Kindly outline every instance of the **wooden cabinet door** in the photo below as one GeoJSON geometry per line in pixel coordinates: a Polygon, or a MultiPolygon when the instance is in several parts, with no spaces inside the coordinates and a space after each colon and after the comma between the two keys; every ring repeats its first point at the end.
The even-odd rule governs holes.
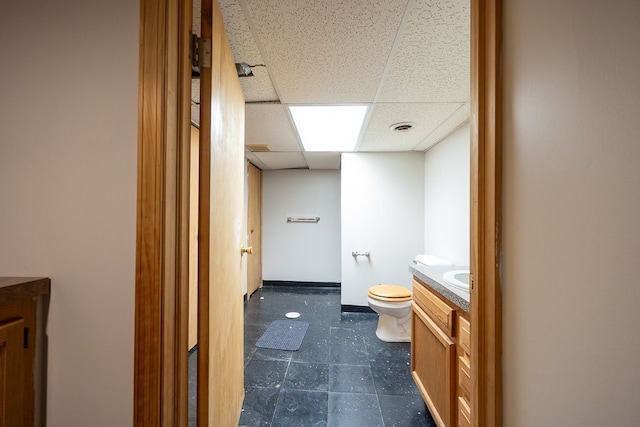
{"type": "Polygon", "coordinates": [[[414,379],[436,423],[441,427],[447,427],[452,426],[455,419],[455,375],[454,371],[455,361],[455,344],[428,316],[423,310],[414,303],[413,308],[412,331],[412,343],[411,366],[414,379]]]}
{"type": "Polygon", "coordinates": [[[33,425],[33,415],[30,411],[29,401],[27,397],[28,371],[30,366],[28,354],[25,354],[24,341],[24,319],[18,319],[0,324],[0,427],[23,426],[33,425]]]}

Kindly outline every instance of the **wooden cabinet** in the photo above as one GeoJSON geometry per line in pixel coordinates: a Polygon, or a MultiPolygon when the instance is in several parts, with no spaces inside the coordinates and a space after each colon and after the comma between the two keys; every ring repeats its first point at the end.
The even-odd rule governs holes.
{"type": "Polygon", "coordinates": [[[458,336],[457,359],[458,397],[457,401],[458,407],[458,426],[471,426],[471,333],[471,325],[469,321],[463,317],[458,317],[458,336]]]}
{"type": "Polygon", "coordinates": [[[440,427],[459,426],[471,426],[471,390],[470,331],[471,325],[463,312],[418,280],[413,280],[411,362],[412,375],[435,421],[440,427]]]}
{"type": "Polygon", "coordinates": [[[430,410],[433,417],[439,426],[450,426],[454,416],[454,382],[455,344],[418,305],[413,305],[412,334],[412,356],[411,360],[412,374],[417,385],[430,410]]]}
{"type": "Polygon", "coordinates": [[[9,321],[0,322],[0,426],[22,426],[31,424],[30,407],[26,402],[27,388],[23,386],[29,381],[29,373],[26,363],[27,359],[24,355],[25,351],[23,344],[24,319],[20,318],[9,321]]]}
{"type": "Polygon", "coordinates": [[[46,340],[44,334],[50,284],[49,279],[13,278],[0,277],[0,427],[44,425],[44,383],[46,340]]]}

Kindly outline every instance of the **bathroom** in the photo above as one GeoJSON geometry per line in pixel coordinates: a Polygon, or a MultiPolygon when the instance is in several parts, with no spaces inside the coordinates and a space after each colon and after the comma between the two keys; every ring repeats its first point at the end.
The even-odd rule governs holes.
{"type": "Polygon", "coordinates": [[[394,153],[343,153],[341,170],[293,170],[263,171],[263,279],[266,283],[284,281],[293,282],[340,283],[343,312],[367,306],[367,289],[374,284],[385,283],[411,287],[411,274],[407,266],[418,254],[435,254],[459,266],[469,266],[469,219],[470,151],[468,121],[442,141],[426,152],[394,153]],[[286,218],[291,217],[320,217],[318,223],[287,223],[286,218]],[[370,256],[352,256],[353,252],[366,253],[370,256]]]}
{"type": "Polygon", "coordinates": [[[409,343],[385,343],[376,338],[377,317],[369,308],[367,292],[371,286],[382,283],[399,285],[411,290],[412,275],[408,267],[418,255],[429,253],[448,259],[457,266],[469,266],[469,126],[466,122],[449,136],[426,152],[400,153],[343,153],[340,170],[293,170],[263,171],[263,207],[262,214],[264,291],[257,291],[245,305],[245,399],[240,425],[273,425],[263,421],[270,419],[278,426],[294,421],[293,414],[281,408],[296,404],[308,409],[302,415],[307,421],[319,418],[376,425],[382,418],[385,425],[434,425],[409,371],[409,343]],[[255,341],[272,319],[283,319],[288,311],[301,312],[300,320],[310,322],[309,331],[300,351],[287,353],[256,348],[255,341]],[[319,218],[318,222],[287,222],[291,218],[319,218]],[[350,384],[346,389],[339,379],[348,377],[350,384]],[[317,306],[324,307],[324,314],[315,312],[317,306]],[[356,415],[365,407],[368,415],[356,415]],[[327,322],[332,334],[325,334],[327,322]],[[322,291],[312,286],[328,286],[322,291]],[[381,419],[371,414],[383,414],[381,419]]]}
{"type": "MultiPolygon", "coordinates": [[[[361,39],[346,37],[351,42],[335,45],[330,37],[313,38],[312,45],[319,52],[329,52],[330,60],[313,61],[308,73],[277,74],[295,63],[300,70],[309,56],[289,57],[309,50],[305,35],[327,33],[312,16],[310,7],[294,16],[310,19],[300,35],[294,30],[301,25],[290,26],[292,33],[260,29],[278,21],[276,9],[252,1],[250,17],[230,4],[221,5],[231,32],[230,42],[236,62],[246,62],[254,77],[240,79],[245,97],[245,157],[261,170],[261,244],[249,243],[255,228],[249,224],[243,250],[258,249],[254,255],[245,257],[248,265],[259,259],[262,282],[268,287],[284,282],[304,293],[307,284],[334,285],[339,297],[331,306],[338,314],[365,311],[372,318],[367,292],[374,284],[387,283],[410,289],[412,276],[408,266],[418,254],[436,254],[459,266],[469,265],[469,193],[470,141],[468,2],[461,2],[445,10],[427,3],[398,3],[371,14],[372,9],[354,7],[344,20],[329,20],[338,35],[342,28],[360,28],[361,39]],[[320,152],[307,148],[297,135],[298,124],[291,121],[295,104],[360,103],[363,99],[371,102],[357,147],[320,152]],[[436,44],[432,32],[424,30],[434,21],[451,25],[451,33],[438,32],[436,44]],[[388,50],[369,47],[373,30],[379,38],[385,32],[388,50]],[[239,41],[250,35],[258,38],[258,54],[239,41]],[[448,71],[435,72],[427,58],[436,58],[448,71]],[[425,37],[429,40],[416,45],[402,35],[425,37]],[[340,66],[345,56],[358,68],[340,66]],[[363,25],[368,14],[378,25],[363,25]],[[311,218],[317,221],[288,221],[288,218],[311,218]]],[[[252,363],[256,354],[246,358],[255,343],[247,343],[247,325],[252,325],[245,317],[245,380],[254,385],[252,363]]],[[[255,274],[248,274],[244,289],[249,299],[245,316],[259,298],[272,299],[262,292],[253,296],[255,274]]],[[[200,117],[196,113],[200,101],[196,98],[192,106],[192,119],[200,117]]],[[[252,394],[245,383],[245,395],[250,401],[252,394]]],[[[290,309],[303,313],[305,304],[290,309]]],[[[333,120],[328,128],[339,128],[333,120]]],[[[324,142],[335,140],[325,136],[324,142]]]]}

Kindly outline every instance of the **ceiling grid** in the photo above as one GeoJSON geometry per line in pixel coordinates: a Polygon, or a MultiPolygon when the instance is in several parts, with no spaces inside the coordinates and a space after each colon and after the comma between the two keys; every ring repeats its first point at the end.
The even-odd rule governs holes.
{"type": "MultiPolygon", "coordinates": [[[[470,53],[470,9],[469,0],[315,0],[221,0],[220,5],[235,61],[259,66],[251,68],[255,76],[240,79],[246,102],[246,145],[267,144],[271,152],[246,152],[248,159],[263,169],[300,168],[321,169],[340,169],[340,153],[304,152],[287,108],[291,105],[322,105],[363,104],[371,106],[356,151],[425,151],[455,130],[469,118],[470,53]],[[388,128],[397,122],[410,122],[415,126],[408,132],[395,132],[388,128]]],[[[191,116],[198,118],[198,109],[195,105],[191,116]]],[[[199,92],[199,81],[194,86],[194,93],[199,92]]],[[[199,19],[194,16],[194,26],[199,19]]]]}

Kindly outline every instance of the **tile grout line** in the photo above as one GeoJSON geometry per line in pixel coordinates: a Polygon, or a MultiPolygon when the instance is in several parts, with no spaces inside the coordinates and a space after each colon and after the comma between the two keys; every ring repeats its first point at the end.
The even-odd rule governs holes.
{"type": "Polygon", "coordinates": [[[279,401],[280,402],[281,398],[283,395],[284,385],[291,362],[292,357],[287,360],[287,367],[284,374],[282,381],[282,384],[280,385],[280,389],[278,392],[278,397],[276,400],[276,404],[275,404],[273,413],[269,426],[272,426],[275,420],[276,413],[277,411],[279,401]]]}
{"type": "Polygon", "coordinates": [[[373,375],[373,370],[371,364],[371,356],[369,353],[368,344],[365,339],[365,348],[367,349],[367,353],[369,357],[369,362],[368,366],[370,375],[371,373],[372,382],[373,382],[376,399],[378,403],[378,410],[380,415],[380,419],[382,422],[382,427],[386,427],[379,397],[378,389],[376,385],[376,380],[374,376],[373,375]]]}

